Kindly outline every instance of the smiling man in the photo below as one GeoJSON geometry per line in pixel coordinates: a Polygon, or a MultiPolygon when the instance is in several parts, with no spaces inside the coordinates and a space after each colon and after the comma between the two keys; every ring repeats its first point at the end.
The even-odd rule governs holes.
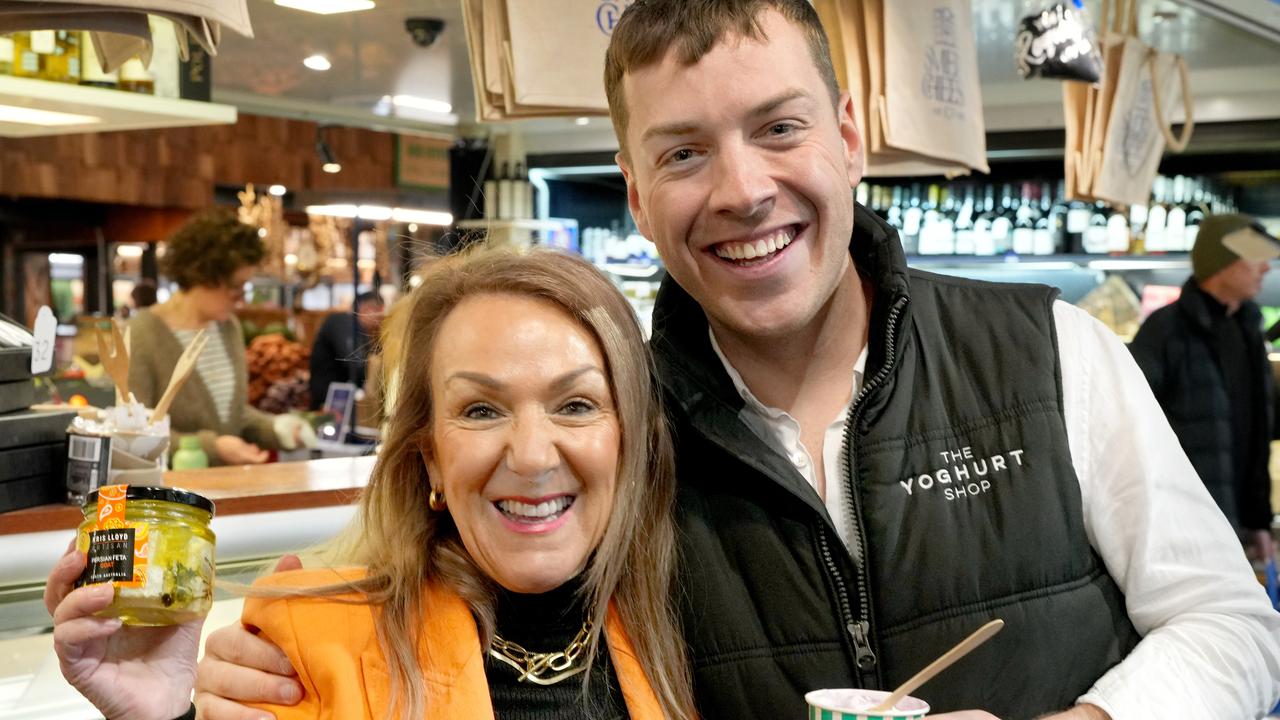
{"type": "Polygon", "coordinates": [[[709,717],[802,717],[805,691],[839,685],[890,689],[990,618],[1006,620],[1004,633],[919,691],[938,711],[981,709],[1009,718],[1258,717],[1280,696],[1280,623],[1191,467],[1126,350],[1107,330],[1044,286],[978,283],[909,270],[894,231],[851,199],[864,163],[850,97],[836,88],[825,37],[813,11],[804,0],[638,0],[615,28],[604,75],[632,212],[641,232],[655,242],[670,274],[655,307],[653,343],[679,445],[686,631],[691,647],[700,710],[709,717]]]}

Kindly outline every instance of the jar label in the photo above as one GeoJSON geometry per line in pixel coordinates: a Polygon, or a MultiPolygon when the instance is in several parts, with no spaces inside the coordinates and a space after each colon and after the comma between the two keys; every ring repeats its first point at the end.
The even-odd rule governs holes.
{"type": "Polygon", "coordinates": [[[93,529],[89,532],[88,564],[82,581],[87,584],[113,582],[117,587],[138,588],[145,584],[150,553],[149,525],[144,522],[128,522],[126,518],[128,485],[102,486],[98,491],[97,517],[93,529]]]}
{"type": "Polygon", "coordinates": [[[86,584],[95,584],[116,581],[131,581],[133,577],[135,532],[134,528],[121,528],[109,530],[90,531],[86,584]]]}

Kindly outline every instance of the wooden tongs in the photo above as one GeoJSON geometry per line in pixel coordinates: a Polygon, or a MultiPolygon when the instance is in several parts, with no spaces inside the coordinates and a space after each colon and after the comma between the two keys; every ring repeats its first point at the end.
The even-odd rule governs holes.
{"type": "Polygon", "coordinates": [[[196,365],[198,359],[208,341],[205,330],[201,329],[184,351],[177,362],[164,393],[156,404],[148,423],[153,424],[159,419],[165,416],[177,394],[189,378],[196,365]]]}
{"type": "Polygon", "coordinates": [[[108,375],[112,380],[118,393],[118,402],[128,403],[131,399],[129,388],[129,374],[130,360],[127,344],[115,320],[110,319],[112,343],[111,352],[108,352],[107,344],[101,327],[95,328],[97,337],[100,361],[108,375]]]}

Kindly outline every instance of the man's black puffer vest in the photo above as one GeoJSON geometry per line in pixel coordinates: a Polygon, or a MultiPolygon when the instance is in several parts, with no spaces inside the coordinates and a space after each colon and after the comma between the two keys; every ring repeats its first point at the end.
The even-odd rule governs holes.
{"type": "Polygon", "coordinates": [[[992,617],[1008,623],[1003,633],[917,692],[938,712],[979,707],[1011,720],[1064,709],[1139,642],[1119,590],[1088,543],[1066,436],[1050,287],[971,282],[908,270],[893,229],[859,206],[851,246],[855,265],[876,287],[865,386],[846,428],[852,517],[859,532],[852,552],[842,544],[820,498],[785,458],[769,449],[737,418],[742,402],[709,344],[705,314],[687,294],[669,279],[660,292],[654,316],[653,346],[678,444],[683,620],[692,655],[699,709],[705,718],[804,718],[804,692],[825,687],[892,688],[992,617]]]}

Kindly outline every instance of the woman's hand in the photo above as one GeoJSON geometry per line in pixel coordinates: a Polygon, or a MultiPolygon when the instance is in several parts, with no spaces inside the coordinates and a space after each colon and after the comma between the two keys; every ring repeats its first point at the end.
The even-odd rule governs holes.
{"type": "MultiPolygon", "coordinates": [[[[292,705],[301,701],[303,689],[285,653],[272,643],[260,637],[240,623],[235,623],[211,632],[206,643],[205,654],[199,666],[196,702],[201,720],[272,720],[272,714],[244,706],[239,703],[251,702],[292,705]]],[[[299,569],[303,566],[296,556],[286,555],[276,564],[275,573],[299,569]]]]}
{"type": "Polygon", "coordinates": [[[299,447],[312,448],[317,445],[317,438],[309,423],[297,416],[288,413],[277,415],[273,418],[273,430],[281,447],[286,450],[293,450],[299,447]]]}
{"type": "Polygon", "coordinates": [[[215,448],[219,458],[224,465],[234,465],[257,464],[265,463],[270,454],[256,445],[248,442],[239,437],[231,435],[221,435],[215,439],[215,448]]]}
{"type": "Polygon", "coordinates": [[[110,605],[115,590],[109,583],[73,589],[73,584],[85,568],[86,555],[75,550],[73,544],[50,572],[43,600],[54,621],[54,647],[65,679],[102,713],[113,720],[170,720],[183,714],[189,707],[194,685],[202,619],[167,627],[124,627],[119,619],[93,617],[94,613],[110,605]]]}

